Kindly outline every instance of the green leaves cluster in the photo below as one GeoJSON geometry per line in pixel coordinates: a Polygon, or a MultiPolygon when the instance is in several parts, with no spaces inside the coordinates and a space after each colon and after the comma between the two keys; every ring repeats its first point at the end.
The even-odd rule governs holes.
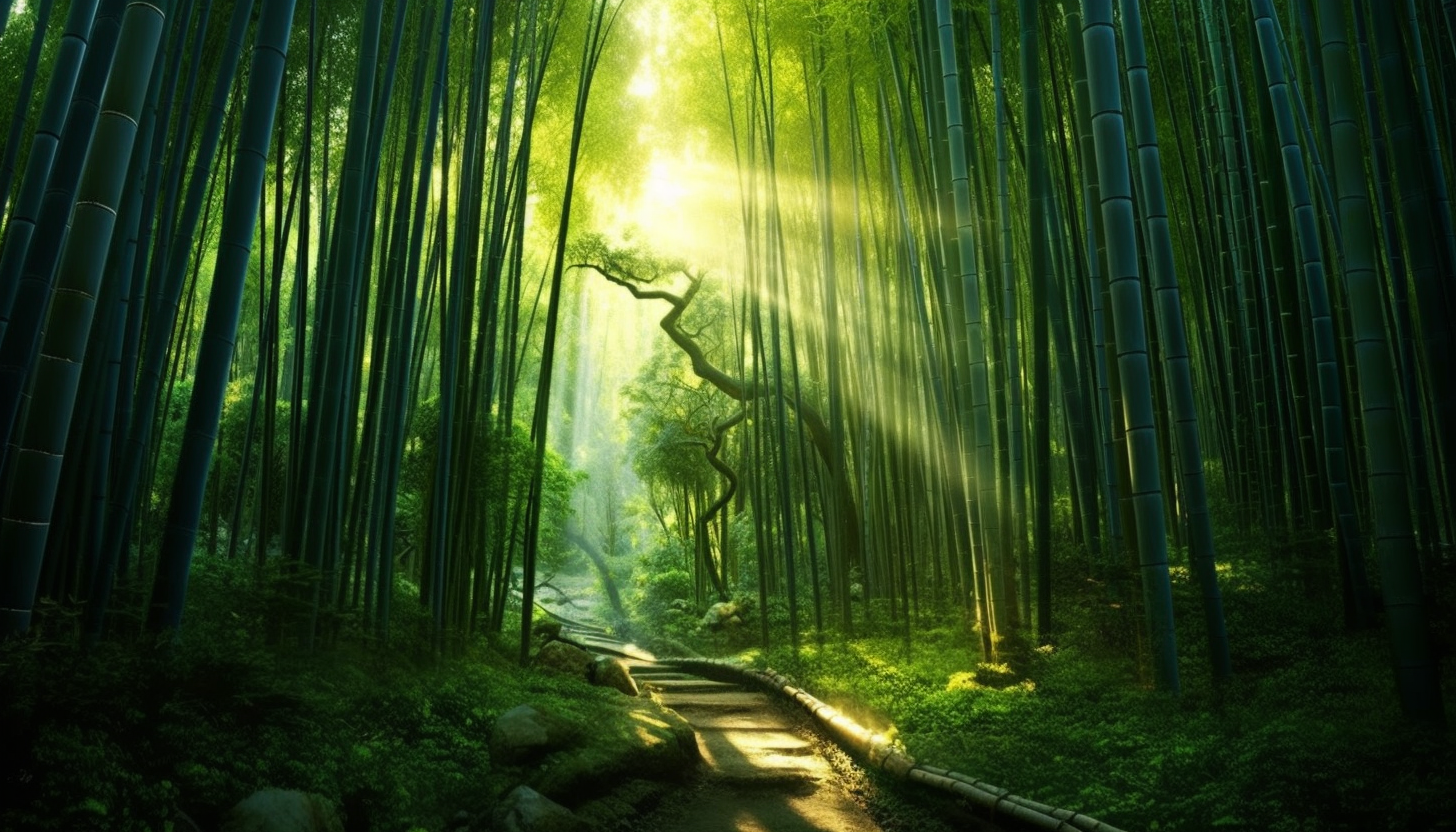
{"type": "MultiPolygon", "coordinates": [[[[485,421],[476,424],[472,455],[461,475],[467,477],[478,505],[494,505],[504,500],[509,507],[525,502],[531,477],[534,449],[527,426],[518,423],[513,425],[508,434],[493,432],[485,421]]],[[[411,438],[407,443],[401,470],[400,528],[418,541],[425,538],[430,495],[434,485],[440,410],[439,397],[431,397],[417,406],[411,438]]],[[[551,563],[558,563],[564,556],[567,548],[562,536],[572,513],[572,496],[575,488],[585,480],[585,474],[571,469],[559,454],[548,450],[543,469],[543,552],[551,563]]]]}
{"type": "Polygon", "coordinates": [[[579,266],[589,264],[596,265],[619,277],[631,277],[637,282],[658,286],[675,274],[686,272],[687,266],[682,261],[664,257],[658,254],[648,246],[630,237],[615,245],[605,234],[593,232],[580,235],[573,240],[567,251],[567,260],[579,266]]]}

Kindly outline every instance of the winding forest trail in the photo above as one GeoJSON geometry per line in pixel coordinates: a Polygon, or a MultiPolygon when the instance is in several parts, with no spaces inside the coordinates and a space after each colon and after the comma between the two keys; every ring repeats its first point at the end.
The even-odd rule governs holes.
{"type": "Polygon", "coordinates": [[[677,712],[694,727],[703,759],[702,774],[680,800],[669,801],[641,820],[638,829],[683,832],[879,832],[880,828],[845,788],[842,776],[818,749],[805,717],[772,700],[767,694],[736,684],[709,680],[664,663],[637,648],[601,633],[573,627],[563,630],[562,636],[592,651],[624,658],[636,679],[658,703],[677,712]]]}
{"type": "Polygon", "coordinates": [[[673,803],[643,819],[641,828],[701,832],[759,830],[878,830],[882,826],[926,832],[1030,830],[1034,832],[1124,832],[1116,827],[1076,811],[1040,803],[962,773],[919,762],[884,735],[870,731],[773,671],[746,670],[731,664],[696,658],[658,658],[594,625],[584,625],[542,609],[562,625],[558,636],[587,650],[625,660],[638,682],[660,705],[672,709],[694,728],[707,771],[684,801],[673,803]],[[868,759],[876,768],[900,780],[924,786],[907,802],[886,791],[887,804],[875,797],[877,785],[840,750],[868,759]]]}
{"type": "Polygon", "coordinates": [[[880,829],[842,787],[836,772],[803,734],[803,718],[772,702],[766,694],[729,683],[706,680],[654,662],[630,662],[634,676],[649,690],[656,701],[680,714],[695,728],[704,760],[704,775],[688,799],[662,807],[647,825],[689,832],[719,832],[725,830],[788,832],[830,831],[873,832],[880,829]]]}

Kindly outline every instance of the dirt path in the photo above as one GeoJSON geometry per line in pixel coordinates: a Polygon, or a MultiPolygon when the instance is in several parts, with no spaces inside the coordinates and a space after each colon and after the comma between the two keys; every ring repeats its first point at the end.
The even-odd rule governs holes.
{"type": "Polygon", "coordinates": [[[702,775],[694,785],[641,820],[638,829],[683,832],[880,832],[880,828],[842,788],[838,774],[807,738],[803,718],[770,699],[765,693],[729,683],[708,680],[653,661],[652,657],[627,645],[597,636],[572,633],[573,639],[599,651],[624,655],[637,681],[661,704],[677,712],[695,728],[704,762],[702,775]]]}

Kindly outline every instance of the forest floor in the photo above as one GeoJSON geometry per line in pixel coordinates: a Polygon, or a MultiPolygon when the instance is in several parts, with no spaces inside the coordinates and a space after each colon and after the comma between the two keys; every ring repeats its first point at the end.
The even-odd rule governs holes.
{"type": "MultiPolygon", "coordinates": [[[[1345,626],[1331,538],[1232,532],[1238,525],[1223,517],[1216,542],[1225,614],[1233,649],[1234,679],[1217,685],[1210,675],[1199,592],[1182,549],[1173,552],[1171,572],[1183,684],[1180,697],[1155,691],[1148,670],[1136,571],[1129,567],[1088,578],[1088,554],[1065,540],[1054,548],[1055,639],[1048,645],[1009,640],[994,659],[983,656],[973,622],[941,597],[917,597],[909,622],[884,599],[856,604],[852,636],[829,624],[821,634],[806,627],[794,648],[785,627],[771,627],[771,649],[763,650],[757,615],[735,630],[706,632],[665,593],[638,600],[637,636],[659,654],[731,657],[757,669],[771,668],[863,725],[898,738],[918,761],[978,777],[1024,797],[1082,812],[1122,828],[1162,832],[1219,829],[1270,832],[1338,832],[1456,830],[1456,731],[1412,724],[1402,717],[1392,683],[1389,638],[1383,626],[1353,631],[1345,626]]],[[[1456,713],[1456,663],[1448,658],[1456,638],[1456,572],[1449,566],[1433,580],[1431,628],[1442,662],[1447,714],[1456,713]]],[[[916,809],[927,800],[919,791],[887,784],[870,800],[916,809]]],[[[782,604],[770,608],[771,623],[788,618],[782,604]]],[[[811,619],[811,599],[802,600],[799,620],[811,619]]]]}
{"type": "MultiPolygon", "coordinates": [[[[659,598],[627,584],[634,636],[658,654],[734,655],[792,676],[796,683],[873,730],[894,734],[921,761],[971,774],[1030,798],[1088,813],[1123,828],[1163,832],[1217,828],[1268,832],[1456,830],[1456,734],[1405,724],[1393,697],[1388,641],[1383,630],[1345,631],[1333,581],[1310,567],[1329,562],[1327,543],[1286,551],[1230,539],[1220,570],[1235,661],[1235,680],[1215,687],[1206,671],[1196,587],[1183,567],[1173,573],[1185,691],[1175,698],[1150,690],[1143,665],[1138,609],[1109,601],[1107,586],[1081,578],[1081,554],[1067,548],[1055,569],[1059,637],[1054,647],[1009,649],[1001,662],[986,662],[968,620],[927,598],[910,625],[876,605],[872,622],[857,618],[855,635],[804,632],[797,650],[778,626],[764,651],[756,614],[737,629],[704,632],[695,614],[678,609],[679,587],[659,598]]],[[[50,608],[33,638],[0,646],[0,829],[135,832],[163,829],[180,809],[208,830],[238,800],[264,786],[312,791],[342,804],[349,832],[444,831],[460,812],[486,821],[501,795],[545,770],[495,765],[488,746],[495,717],[523,703],[554,710],[583,738],[552,764],[599,752],[585,740],[629,733],[646,702],[574,679],[518,667],[513,637],[483,640],[446,659],[431,649],[429,612],[407,584],[397,586],[393,638],[374,644],[353,618],[341,618],[325,650],[262,643],[256,635],[293,608],[288,584],[260,583],[251,564],[201,557],[194,565],[188,626],[179,642],[163,644],[139,632],[145,596],[123,597],[116,635],[86,654],[76,651],[66,610],[50,608]]],[[[941,832],[975,828],[955,802],[858,766],[791,707],[679,678],[643,666],[640,679],[696,726],[707,773],[680,783],[681,765],[633,794],[601,796],[596,828],[645,832],[742,828],[941,832]]],[[[576,603],[546,604],[569,618],[610,618],[589,568],[552,578],[576,603]]],[[[1432,630],[1453,644],[1456,575],[1447,575],[1437,599],[1432,630]]],[[[1445,669],[1448,713],[1456,713],[1456,662],[1445,669]]],[[[565,787],[552,792],[568,803],[583,796],[565,787]]]]}
{"type": "MultiPolygon", "coordinates": [[[[182,638],[172,643],[139,632],[140,615],[117,617],[117,633],[88,652],[76,650],[71,617],[53,608],[31,638],[0,643],[0,829],[33,832],[157,832],[164,829],[217,829],[228,809],[260,788],[294,789],[319,794],[342,811],[346,832],[438,832],[463,828],[451,818],[470,817],[470,829],[491,829],[493,810],[509,791],[522,782],[563,803],[594,802],[593,829],[631,829],[632,806],[680,789],[681,765],[614,795],[591,795],[578,783],[544,784],[553,770],[609,787],[611,778],[580,772],[589,763],[630,780],[638,725],[653,705],[567,676],[518,667],[513,637],[478,641],[442,656],[431,647],[428,613],[411,586],[397,586],[391,640],[377,644],[350,618],[322,649],[308,650],[288,638],[269,646],[256,637],[293,599],[286,586],[258,581],[252,564],[200,557],[193,567],[190,613],[182,638]],[[572,739],[539,766],[504,766],[491,753],[492,726],[500,715],[524,704],[553,713],[572,739]]],[[[119,599],[125,611],[144,610],[145,595],[119,599]]]]}
{"type": "MultiPolygon", "coordinates": [[[[1142,662],[1141,628],[1136,605],[1110,602],[1102,585],[1068,578],[1060,582],[1059,637],[1053,646],[1009,648],[999,660],[987,661],[957,615],[923,610],[911,631],[879,611],[881,626],[852,638],[806,636],[796,651],[779,639],[769,652],[746,643],[742,633],[723,641],[718,652],[787,674],[807,690],[876,730],[893,733],[923,762],[968,773],[1029,798],[1089,814],[1121,828],[1155,830],[1225,829],[1282,832],[1456,830],[1456,733],[1407,723],[1401,716],[1391,681],[1388,636],[1381,629],[1347,631],[1327,582],[1292,576],[1288,566],[1253,557],[1234,557],[1222,571],[1226,615],[1235,647],[1233,680],[1215,686],[1207,669],[1195,583],[1183,568],[1173,572],[1184,680],[1182,696],[1171,697],[1153,690],[1142,662]]],[[[1456,712],[1456,669],[1447,661],[1443,681],[1448,713],[1456,712]]],[[[1450,637],[1449,601],[1432,629],[1450,637]]]]}

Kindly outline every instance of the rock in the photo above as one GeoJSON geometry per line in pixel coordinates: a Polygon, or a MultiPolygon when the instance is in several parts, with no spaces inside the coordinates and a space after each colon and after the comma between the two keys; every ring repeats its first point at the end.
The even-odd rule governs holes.
{"type": "Polygon", "coordinates": [[[609,793],[625,782],[636,779],[659,780],[679,780],[687,776],[702,758],[692,726],[672,710],[661,707],[647,698],[617,700],[626,711],[627,720],[604,720],[582,738],[581,746],[563,759],[552,758],[553,762],[534,776],[529,784],[546,796],[578,806],[582,800],[609,793]]]}
{"type": "Polygon", "coordinates": [[[634,697],[640,695],[640,690],[627,665],[622,659],[605,656],[597,656],[592,665],[591,680],[594,685],[613,688],[629,696],[634,697]]]}
{"type": "Polygon", "coordinates": [[[233,807],[221,827],[221,832],[343,832],[343,824],[332,802],[316,794],[275,789],[267,789],[256,792],[233,807]]]}
{"type": "Polygon", "coordinates": [[[490,742],[492,758],[506,764],[519,764],[533,761],[556,749],[563,747],[571,740],[571,732],[563,721],[549,713],[528,705],[521,705],[504,713],[497,719],[492,731],[490,742]]]}
{"type": "Polygon", "coordinates": [[[706,612],[700,622],[701,626],[714,630],[721,629],[725,627],[740,627],[749,616],[752,610],[752,603],[746,599],[734,599],[733,601],[714,603],[706,612]]]}
{"type": "Polygon", "coordinates": [[[588,825],[567,809],[528,787],[523,785],[512,790],[496,810],[493,828],[506,832],[587,832],[588,825]]]}
{"type": "Polygon", "coordinates": [[[562,641],[548,641],[541,647],[534,660],[534,664],[541,669],[587,678],[592,660],[591,656],[587,651],[562,641]]]}
{"type": "Polygon", "coordinates": [[[738,606],[732,602],[718,602],[708,608],[701,621],[702,626],[714,629],[720,628],[739,613],[738,606]]]}

